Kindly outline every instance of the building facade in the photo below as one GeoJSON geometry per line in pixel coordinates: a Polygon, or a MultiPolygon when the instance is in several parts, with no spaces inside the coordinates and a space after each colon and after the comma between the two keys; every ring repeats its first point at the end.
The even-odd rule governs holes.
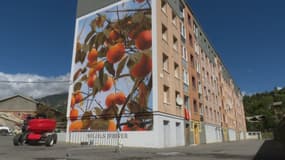
{"type": "Polygon", "coordinates": [[[84,141],[99,143],[105,145],[116,145],[120,143],[125,146],[161,148],[206,143],[211,143],[244,139],[246,128],[241,93],[223,64],[221,59],[206,36],[187,2],[183,0],[142,0],[104,1],[78,0],[78,17],[76,21],[76,26],[72,67],[71,85],[69,95],[69,102],[67,112],[68,124],[66,141],[77,143],[84,141]]]}

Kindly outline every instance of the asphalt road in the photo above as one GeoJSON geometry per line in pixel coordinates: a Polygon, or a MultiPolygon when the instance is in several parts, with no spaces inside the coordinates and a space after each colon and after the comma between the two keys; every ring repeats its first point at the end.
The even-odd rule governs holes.
{"type": "Polygon", "coordinates": [[[230,159],[235,160],[244,159],[253,159],[256,154],[263,143],[263,141],[245,141],[226,143],[210,144],[193,146],[189,147],[182,147],[163,149],[153,149],[131,148],[122,148],[120,152],[116,152],[116,147],[105,147],[85,146],[65,144],[61,143],[56,145],[52,147],[41,146],[31,146],[27,145],[21,146],[13,146],[11,136],[0,136],[0,160],[96,160],[105,160],[109,159],[120,160],[205,160],[230,159]]]}

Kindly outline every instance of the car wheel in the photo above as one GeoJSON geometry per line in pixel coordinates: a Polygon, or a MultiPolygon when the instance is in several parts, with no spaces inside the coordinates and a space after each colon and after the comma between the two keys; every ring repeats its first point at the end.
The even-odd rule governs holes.
{"type": "Polygon", "coordinates": [[[14,136],[13,140],[13,144],[16,146],[19,146],[17,145],[21,144],[21,134],[18,134],[14,136]]]}
{"type": "Polygon", "coordinates": [[[6,130],[1,130],[0,133],[1,136],[7,136],[8,135],[8,131],[6,130]]]}
{"type": "Polygon", "coordinates": [[[53,134],[54,144],[57,144],[57,134],[53,134]]]}
{"type": "Polygon", "coordinates": [[[50,146],[49,147],[54,145],[54,136],[52,135],[48,135],[46,139],[46,144],[45,142],[46,146],[50,146]]]}

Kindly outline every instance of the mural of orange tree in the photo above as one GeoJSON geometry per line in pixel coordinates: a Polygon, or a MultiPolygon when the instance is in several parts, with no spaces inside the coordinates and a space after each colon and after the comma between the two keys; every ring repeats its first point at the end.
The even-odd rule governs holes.
{"type": "Polygon", "coordinates": [[[106,131],[140,131],[151,130],[153,125],[152,106],[152,41],[151,18],[151,0],[129,0],[118,3],[118,5],[77,21],[77,34],[75,54],[75,60],[72,67],[73,85],[72,93],[70,93],[69,131],[81,131],[85,130],[106,131]]]}

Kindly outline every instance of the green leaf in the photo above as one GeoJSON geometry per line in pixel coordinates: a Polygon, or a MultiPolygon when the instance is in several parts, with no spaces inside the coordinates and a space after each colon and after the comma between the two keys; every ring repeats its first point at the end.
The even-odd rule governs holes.
{"type": "Polygon", "coordinates": [[[101,85],[100,81],[97,77],[94,83],[92,94],[94,97],[98,92],[99,91],[101,90],[103,85],[101,85]]]}
{"type": "Polygon", "coordinates": [[[142,53],[136,53],[134,54],[133,54],[129,56],[129,60],[127,64],[127,65],[130,70],[133,66],[134,64],[135,66],[136,62],[137,64],[140,59],[142,55],[142,53]]]}
{"type": "Polygon", "coordinates": [[[99,50],[98,55],[98,57],[103,58],[101,57],[106,57],[106,56],[108,49],[104,47],[103,47],[99,50]]]}
{"type": "Polygon", "coordinates": [[[104,109],[101,115],[103,119],[110,120],[115,118],[116,116],[117,118],[118,108],[116,105],[114,105],[109,107],[105,109],[104,109]]]}
{"type": "Polygon", "coordinates": [[[95,107],[95,110],[96,116],[100,116],[102,113],[103,112],[101,108],[97,107],[95,107]]]}
{"type": "Polygon", "coordinates": [[[86,81],[88,79],[87,75],[84,75],[81,79],[81,81],[86,81]]]}
{"type": "Polygon", "coordinates": [[[80,75],[82,70],[81,68],[79,69],[74,73],[73,77],[73,81],[76,81],[80,75]]]}
{"type": "Polygon", "coordinates": [[[140,106],[141,105],[136,102],[132,100],[132,101],[129,102],[127,106],[128,106],[128,108],[130,111],[130,113],[136,113],[134,114],[141,112],[142,112],[142,107],[140,106]]]}
{"type": "Polygon", "coordinates": [[[74,86],[74,92],[77,91],[81,90],[82,84],[81,82],[77,82],[74,86]]]}
{"type": "Polygon", "coordinates": [[[96,33],[95,30],[91,30],[86,36],[85,40],[84,41],[85,44],[87,44],[87,43],[94,34],[96,33]]]}
{"type": "Polygon", "coordinates": [[[117,69],[116,73],[116,77],[119,77],[121,73],[122,72],[124,67],[125,67],[126,62],[128,58],[126,55],[120,62],[117,69]]]}
{"type": "Polygon", "coordinates": [[[115,76],[115,72],[114,65],[110,63],[107,61],[105,62],[105,66],[107,70],[111,75],[115,76]]]}
{"type": "Polygon", "coordinates": [[[92,120],[91,123],[90,128],[93,130],[102,131],[106,131],[108,130],[109,122],[108,120],[100,119],[94,119],[96,120],[92,120]]]}
{"type": "Polygon", "coordinates": [[[138,12],[134,14],[132,18],[133,23],[140,23],[144,17],[145,17],[143,12],[138,12]]]}
{"type": "MultiPolygon", "coordinates": [[[[97,38],[96,34],[94,35],[93,35],[89,42],[87,46],[88,46],[88,53],[93,47],[94,49],[94,45],[96,42],[96,38],[97,38]]],[[[95,49],[97,46],[98,45],[95,45],[95,49]]]]}
{"type": "Polygon", "coordinates": [[[105,41],[107,38],[103,32],[99,32],[96,36],[95,41],[94,39],[94,43],[97,48],[101,45],[103,45],[105,41]]]}

